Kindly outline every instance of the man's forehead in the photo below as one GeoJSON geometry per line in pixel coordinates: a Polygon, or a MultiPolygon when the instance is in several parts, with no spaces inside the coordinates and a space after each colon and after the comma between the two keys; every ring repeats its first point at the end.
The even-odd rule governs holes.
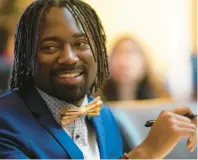
{"type": "Polygon", "coordinates": [[[44,31],[47,28],[53,28],[51,29],[62,26],[63,28],[63,24],[66,28],[65,29],[71,28],[74,29],[80,33],[84,33],[83,27],[82,26],[80,22],[76,20],[73,14],[65,7],[60,8],[58,7],[51,7],[48,11],[44,19],[44,25],[43,23],[44,31]]]}

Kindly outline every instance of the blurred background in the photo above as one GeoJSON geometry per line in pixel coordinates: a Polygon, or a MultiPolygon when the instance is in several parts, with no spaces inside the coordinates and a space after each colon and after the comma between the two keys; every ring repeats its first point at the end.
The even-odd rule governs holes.
{"type": "MultiPolygon", "coordinates": [[[[197,112],[197,0],[83,0],[92,6],[97,12],[103,24],[107,37],[107,46],[109,58],[110,77],[105,83],[100,94],[102,94],[103,98],[114,113],[120,126],[124,142],[124,148],[125,152],[138,145],[148,135],[149,129],[143,126],[147,120],[157,118],[161,110],[179,106],[189,106],[193,112],[197,112]]],[[[17,22],[21,14],[26,6],[34,0],[0,0],[0,95],[4,93],[8,88],[8,81],[13,61],[13,51],[14,35],[17,22]]],[[[173,158],[181,159],[186,158],[191,159],[197,159],[197,152],[190,153],[185,146],[187,140],[183,139],[171,153],[166,158],[175,159],[173,158]]]]}
{"type": "MultiPolygon", "coordinates": [[[[197,22],[197,17],[196,13],[197,9],[197,0],[107,0],[83,0],[92,6],[97,12],[103,23],[107,36],[107,45],[109,57],[110,70],[111,76],[104,86],[102,92],[106,101],[150,99],[157,98],[171,98],[175,100],[187,102],[197,100],[197,22]]],[[[13,42],[16,25],[21,13],[27,5],[34,0],[0,0],[0,95],[4,93],[7,89],[8,82],[10,71],[13,61],[13,42]]]]}

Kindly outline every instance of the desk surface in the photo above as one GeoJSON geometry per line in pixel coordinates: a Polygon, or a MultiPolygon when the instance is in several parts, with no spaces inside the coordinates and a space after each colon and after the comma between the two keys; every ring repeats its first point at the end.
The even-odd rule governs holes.
{"type": "MultiPolygon", "coordinates": [[[[149,120],[156,119],[161,111],[165,109],[168,109],[176,107],[181,105],[182,106],[189,106],[195,114],[196,112],[197,114],[197,103],[187,104],[176,103],[168,100],[164,101],[158,100],[154,100],[145,102],[147,101],[140,102],[142,101],[136,102],[138,101],[132,102],[120,102],[116,103],[116,102],[107,103],[110,107],[114,114],[117,119],[120,126],[121,130],[127,141],[127,145],[131,148],[133,148],[142,142],[146,137],[151,129],[144,126],[147,120],[149,120]]],[[[166,158],[171,159],[197,159],[197,149],[192,153],[189,152],[185,145],[187,140],[186,138],[183,138],[178,144],[176,147],[166,158]]]]}

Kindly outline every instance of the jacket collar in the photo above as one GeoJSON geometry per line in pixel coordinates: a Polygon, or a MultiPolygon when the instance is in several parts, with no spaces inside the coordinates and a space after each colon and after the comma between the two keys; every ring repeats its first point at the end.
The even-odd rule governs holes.
{"type": "Polygon", "coordinates": [[[39,123],[51,134],[62,147],[72,160],[73,159],[83,159],[83,154],[74,142],[70,137],[54,119],[51,113],[46,105],[44,101],[38,93],[34,87],[31,87],[31,91],[30,88],[26,89],[21,89],[21,94],[24,99],[26,104],[39,123]]]}
{"type": "MultiPolygon", "coordinates": [[[[55,120],[52,115],[41,96],[39,94],[35,87],[29,87],[25,88],[25,87],[20,90],[21,95],[24,99],[26,104],[39,123],[51,134],[62,147],[72,160],[73,159],[84,159],[83,154],[76,144],[75,143],[70,137],[55,120]]],[[[105,139],[105,135],[103,123],[101,116],[96,116],[98,117],[92,117],[91,120],[96,130],[97,137],[97,141],[99,146],[100,158],[102,159],[106,159],[107,157],[105,139]]],[[[93,97],[89,97],[88,100],[89,102],[93,100],[93,97]]]]}

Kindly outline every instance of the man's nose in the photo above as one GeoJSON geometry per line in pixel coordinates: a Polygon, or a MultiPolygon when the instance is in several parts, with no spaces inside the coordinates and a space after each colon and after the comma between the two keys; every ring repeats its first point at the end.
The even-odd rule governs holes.
{"type": "Polygon", "coordinates": [[[59,58],[58,59],[58,63],[61,64],[74,64],[78,62],[79,60],[79,59],[76,54],[72,49],[72,47],[68,44],[67,43],[64,47],[64,49],[60,54],[59,58]]]}

